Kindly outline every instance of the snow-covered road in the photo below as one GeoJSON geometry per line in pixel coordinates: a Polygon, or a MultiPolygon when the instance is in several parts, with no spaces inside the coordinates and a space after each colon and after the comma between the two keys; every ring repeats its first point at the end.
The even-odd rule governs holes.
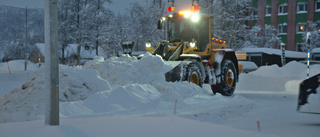
{"type": "Polygon", "coordinates": [[[320,134],[320,115],[301,113],[297,112],[297,103],[298,97],[296,93],[288,92],[284,91],[280,92],[270,91],[236,91],[234,97],[238,97],[245,98],[251,102],[248,104],[234,104],[234,106],[224,106],[222,110],[216,111],[204,111],[198,114],[192,115],[187,115],[182,117],[184,117],[196,120],[208,122],[222,125],[250,131],[258,131],[257,122],[258,120],[260,124],[260,129],[262,133],[277,135],[285,137],[300,137],[304,136],[309,137],[318,137],[320,134]]]}

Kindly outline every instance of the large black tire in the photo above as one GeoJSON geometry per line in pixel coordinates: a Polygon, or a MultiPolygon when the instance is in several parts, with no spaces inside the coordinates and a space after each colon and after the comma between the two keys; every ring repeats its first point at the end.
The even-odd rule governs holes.
{"type": "Polygon", "coordinates": [[[192,82],[193,83],[201,87],[203,86],[203,78],[199,64],[196,62],[192,62],[190,63],[185,66],[183,75],[184,81],[192,82]]]}
{"type": "Polygon", "coordinates": [[[216,85],[212,85],[211,87],[214,94],[217,92],[221,93],[224,96],[232,96],[234,92],[236,84],[236,82],[238,75],[235,66],[233,62],[227,59],[224,59],[221,64],[221,82],[216,85]]]}

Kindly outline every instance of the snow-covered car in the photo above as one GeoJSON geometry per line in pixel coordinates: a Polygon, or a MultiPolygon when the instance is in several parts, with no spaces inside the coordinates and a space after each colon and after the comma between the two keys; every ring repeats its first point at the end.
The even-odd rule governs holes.
{"type": "Polygon", "coordinates": [[[254,62],[248,61],[238,61],[238,63],[243,65],[243,73],[248,73],[254,71],[258,69],[258,67],[254,62]]]}

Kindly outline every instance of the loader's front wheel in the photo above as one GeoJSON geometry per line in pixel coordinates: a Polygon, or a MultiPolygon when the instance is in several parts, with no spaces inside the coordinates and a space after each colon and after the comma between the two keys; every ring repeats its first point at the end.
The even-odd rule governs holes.
{"type": "Polygon", "coordinates": [[[227,96],[232,96],[234,92],[236,84],[236,80],[238,75],[237,74],[235,66],[233,62],[227,59],[226,59],[222,61],[221,66],[221,82],[218,84],[214,86],[212,86],[212,89],[214,93],[216,92],[220,92],[222,95],[227,96]]]}
{"type": "Polygon", "coordinates": [[[202,75],[199,64],[195,62],[191,62],[193,63],[188,64],[184,72],[184,75],[185,81],[188,81],[193,83],[201,87],[202,87],[203,84],[202,75]]]}

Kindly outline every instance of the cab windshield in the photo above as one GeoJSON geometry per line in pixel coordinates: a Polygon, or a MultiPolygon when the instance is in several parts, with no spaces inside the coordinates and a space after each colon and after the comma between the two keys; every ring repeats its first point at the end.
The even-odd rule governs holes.
{"type": "Polygon", "coordinates": [[[191,21],[189,18],[185,18],[184,16],[175,16],[173,17],[168,19],[167,22],[167,39],[170,43],[173,42],[183,42],[187,41],[190,42],[193,40],[195,40],[197,44],[198,50],[203,51],[209,42],[209,30],[208,26],[209,22],[208,19],[210,18],[204,18],[206,17],[201,18],[196,22],[191,21]]]}

